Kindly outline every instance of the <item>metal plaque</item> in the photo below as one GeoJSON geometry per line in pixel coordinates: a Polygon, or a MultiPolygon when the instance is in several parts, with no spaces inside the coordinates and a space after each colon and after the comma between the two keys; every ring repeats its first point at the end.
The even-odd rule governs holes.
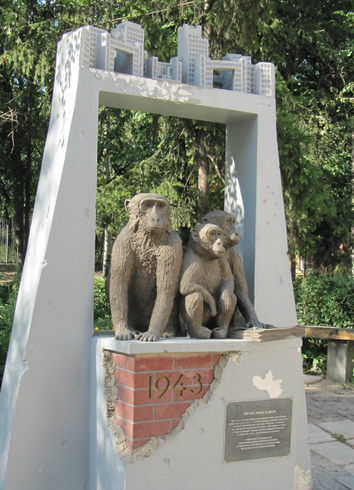
{"type": "Polygon", "coordinates": [[[224,454],[224,463],[271,458],[286,456],[290,453],[292,414],[292,405],[293,401],[290,397],[285,399],[278,399],[258,400],[238,402],[228,402],[226,405],[226,414],[224,454]]]}

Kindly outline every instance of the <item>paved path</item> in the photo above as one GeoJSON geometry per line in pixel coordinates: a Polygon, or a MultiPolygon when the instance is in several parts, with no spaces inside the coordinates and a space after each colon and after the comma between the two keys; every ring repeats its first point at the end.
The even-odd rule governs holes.
{"type": "Polygon", "coordinates": [[[308,440],[311,453],[312,471],[315,490],[354,490],[354,392],[352,387],[344,386],[324,380],[317,383],[306,386],[306,395],[309,424],[309,436],[308,440]]]}

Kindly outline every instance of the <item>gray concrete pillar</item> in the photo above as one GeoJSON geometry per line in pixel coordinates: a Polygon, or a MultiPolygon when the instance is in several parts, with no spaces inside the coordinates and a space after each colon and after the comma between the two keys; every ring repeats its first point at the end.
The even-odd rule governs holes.
{"type": "Polygon", "coordinates": [[[351,379],[353,372],[353,363],[354,341],[329,340],[328,345],[327,374],[327,378],[332,381],[344,383],[351,379]]]}

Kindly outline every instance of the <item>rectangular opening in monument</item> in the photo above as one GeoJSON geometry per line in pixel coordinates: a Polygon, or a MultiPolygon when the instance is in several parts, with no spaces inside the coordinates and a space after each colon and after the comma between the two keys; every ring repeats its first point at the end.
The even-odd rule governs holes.
{"type": "Polygon", "coordinates": [[[213,71],[213,88],[219,88],[227,90],[234,90],[235,78],[235,70],[215,69],[213,71]]]}
{"type": "Polygon", "coordinates": [[[213,70],[213,88],[218,88],[222,89],[224,85],[224,79],[220,71],[221,70],[213,70]]]}
{"type": "Polygon", "coordinates": [[[124,208],[124,201],[141,192],[149,192],[161,194],[167,197],[172,206],[171,215],[172,226],[180,235],[184,243],[187,243],[190,229],[198,223],[197,213],[198,193],[203,192],[206,206],[212,209],[224,209],[225,129],[226,125],[160,115],[152,113],[105,107],[100,107],[99,112],[98,145],[98,172],[96,206],[97,214],[96,218],[94,314],[95,329],[112,329],[110,310],[105,292],[105,278],[108,272],[113,241],[119,231],[128,222],[128,215],[124,208]],[[209,167],[208,182],[201,180],[199,170],[209,167]],[[207,159],[200,158],[202,147],[207,149],[207,159]]]}
{"type": "Polygon", "coordinates": [[[116,55],[114,67],[114,71],[119,73],[128,74],[133,73],[133,54],[131,53],[121,51],[117,51],[117,55],[116,55]]]}

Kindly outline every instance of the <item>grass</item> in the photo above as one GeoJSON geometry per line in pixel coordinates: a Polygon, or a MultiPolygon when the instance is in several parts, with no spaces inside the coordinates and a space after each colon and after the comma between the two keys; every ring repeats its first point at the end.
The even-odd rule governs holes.
{"type": "Polygon", "coordinates": [[[336,439],[337,441],[342,442],[346,442],[346,437],[345,439],[344,435],[335,433],[336,434],[332,434],[332,437],[336,439]]]}

